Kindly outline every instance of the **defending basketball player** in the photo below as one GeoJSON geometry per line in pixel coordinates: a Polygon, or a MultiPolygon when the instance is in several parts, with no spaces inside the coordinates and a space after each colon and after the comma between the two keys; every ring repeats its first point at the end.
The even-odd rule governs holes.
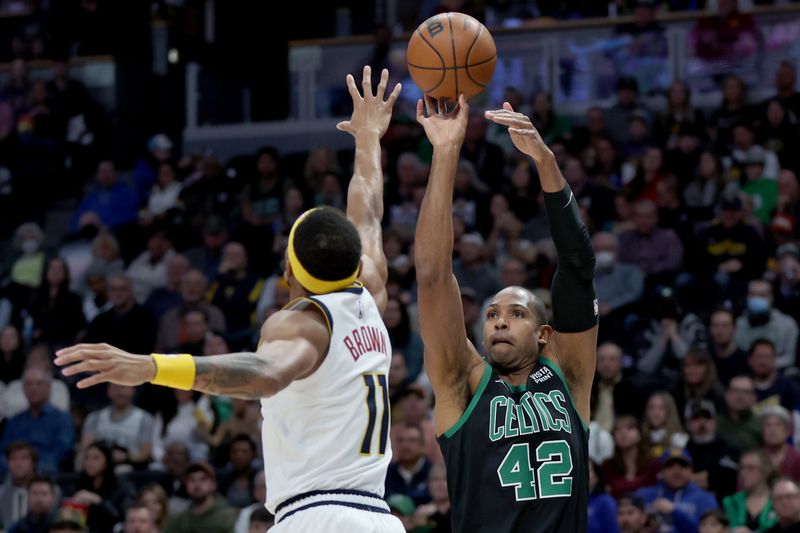
{"type": "Polygon", "coordinates": [[[261,400],[264,419],[262,428],[268,509],[276,515],[273,531],[310,532],[404,532],[403,526],[382,500],[386,471],[391,458],[387,378],[391,357],[389,338],[381,317],[387,301],[385,285],[387,269],[382,247],[383,179],[380,161],[380,139],[387,130],[400,87],[399,83],[384,101],[389,71],[383,70],[375,95],[372,88],[370,67],[363,68],[363,98],[350,74],[346,82],[355,107],[351,119],[336,126],[354,136],[356,147],[354,174],[348,190],[347,216],[332,208],[313,209],[303,214],[290,229],[285,274],[293,301],[262,324],[260,345],[255,352],[193,358],[189,355],[134,355],[107,345],[79,345],[59,351],[55,361],[67,376],[89,371],[93,374],[77,383],[80,389],[105,382],[134,385],[146,382],[211,394],[261,400]]]}
{"type": "Polygon", "coordinates": [[[586,530],[588,495],[588,430],[590,389],[595,367],[595,351],[598,319],[594,285],[594,255],[574,197],[561,174],[554,157],[526,116],[515,112],[507,102],[502,109],[485,113],[489,120],[508,127],[514,145],[535,161],[541,181],[550,228],[560,261],[552,285],[553,325],[549,325],[545,305],[524,287],[506,287],[495,296],[487,312],[482,350],[485,360],[466,337],[458,283],[453,274],[452,196],[457,163],[470,109],[462,95],[457,111],[436,113],[436,102],[427,99],[428,117],[420,100],[416,116],[434,147],[431,174],[418,221],[415,246],[421,332],[425,348],[425,366],[436,397],[435,423],[440,445],[446,459],[454,532],[581,532],[586,530]]]}

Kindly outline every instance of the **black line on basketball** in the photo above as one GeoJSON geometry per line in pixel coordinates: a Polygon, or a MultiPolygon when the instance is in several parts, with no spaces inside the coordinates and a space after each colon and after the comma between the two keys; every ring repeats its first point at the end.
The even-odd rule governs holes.
{"type": "MultiPolygon", "coordinates": [[[[456,52],[454,38],[451,14],[448,12],[448,20],[450,31],[451,43],[453,55],[453,65],[456,66],[457,64],[456,52]]],[[[457,101],[460,93],[459,91],[458,74],[458,69],[454,69],[455,81],[455,98],[457,101]]]]}
{"type": "Polygon", "coordinates": [[[490,62],[495,60],[497,56],[492,56],[491,58],[475,63],[464,65],[452,67],[432,67],[417,65],[411,63],[407,63],[408,66],[414,68],[424,70],[449,70],[470,68],[482,65],[490,62]]]}
{"type": "Polygon", "coordinates": [[[435,53],[439,57],[441,65],[442,74],[441,78],[437,84],[432,87],[428,89],[423,89],[423,94],[434,90],[442,84],[446,77],[446,71],[445,62],[442,55],[439,52],[425,37],[418,28],[417,32],[420,37],[435,53]]]}
{"type": "Polygon", "coordinates": [[[469,65],[469,60],[471,52],[481,34],[483,29],[483,25],[479,25],[479,31],[477,32],[475,37],[470,45],[465,58],[465,62],[467,65],[466,69],[466,73],[469,79],[474,83],[482,87],[485,87],[485,85],[478,82],[472,77],[469,71],[470,63],[469,65]]]}

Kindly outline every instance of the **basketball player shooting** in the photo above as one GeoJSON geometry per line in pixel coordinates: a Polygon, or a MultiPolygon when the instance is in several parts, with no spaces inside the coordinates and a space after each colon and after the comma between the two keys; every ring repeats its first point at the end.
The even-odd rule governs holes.
{"type": "Polygon", "coordinates": [[[387,380],[392,351],[381,316],[387,301],[385,285],[388,270],[382,248],[383,182],[379,141],[388,128],[394,104],[401,91],[399,83],[384,101],[389,72],[384,69],[374,95],[369,65],[363,71],[363,97],[349,74],[346,82],[355,107],[351,119],[338,124],[336,128],[354,135],[356,148],[354,173],[348,191],[347,216],[332,208],[313,209],[301,215],[290,231],[284,276],[288,282],[292,302],[264,322],[257,351],[202,357],[186,355],[134,355],[105,344],[82,344],[59,351],[55,361],[67,376],[85,372],[93,374],[78,382],[79,389],[107,382],[133,386],[148,383],[246,399],[261,399],[264,421],[262,429],[268,509],[276,515],[273,531],[310,532],[404,532],[404,528],[382,499],[386,471],[391,458],[387,380]]]}
{"type": "Polygon", "coordinates": [[[509,286],[495,295],[487,311],[482,348],[485,360],[467,339],[458,284],[453,274],[452,195],[460,149],[464,138],[469,109],[463,94],[455,111],[449,112],[431,99],[426,99],[427,117],[420,100],[416,115],[433,147],[432,168],[417,227],[415,249],[421,331],[425,349],[424,364],[435,394],[435,427],[446,462],[454,532],[581,532],[587,529],[588,485],[588,430],[590,389],[594,373],[598,317],[594,285],[594,257],[587,229],[582,222],[577,203],[560,172],[553,154],[526,116],[515,112],[507,102],[500,110],[486,112],[486,119],[508,127],[514,146],[534,160],[540,177],[550,227],[560,262],[552,284],[553,325],[548,323],[545,305],[526,288],[509,286]]]}

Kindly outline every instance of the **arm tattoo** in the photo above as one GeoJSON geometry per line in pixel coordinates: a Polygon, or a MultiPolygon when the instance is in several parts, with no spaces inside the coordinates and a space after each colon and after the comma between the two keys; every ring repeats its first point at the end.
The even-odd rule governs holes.
{"type": "Polygon", "coordinates": [[[195,358],[196,366],[196,374],[193,389],[209,394],[230,396],[242,399],[258,399],[265,396],[263,389],[264,379],[267,373],[268,362],[254,353],[244,352],[219,356],[210,356],[195,358]]]}

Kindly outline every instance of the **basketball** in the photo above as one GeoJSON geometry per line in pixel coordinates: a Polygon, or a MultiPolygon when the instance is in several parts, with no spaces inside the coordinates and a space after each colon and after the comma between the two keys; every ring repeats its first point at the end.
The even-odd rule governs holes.
{"type": "Polygon", "coordinates": [[[462,92],[468,99],[482,92],[491,80],[496,66],[496,48],[493,38],[485,26],[472,17],[461,13],[452,12],[433,16],[421,24],[414,32],[409,41],[407,52],[407,62],[410,75],[419,88],[427,95],[434,98],[455,101],[462,92]]]}

